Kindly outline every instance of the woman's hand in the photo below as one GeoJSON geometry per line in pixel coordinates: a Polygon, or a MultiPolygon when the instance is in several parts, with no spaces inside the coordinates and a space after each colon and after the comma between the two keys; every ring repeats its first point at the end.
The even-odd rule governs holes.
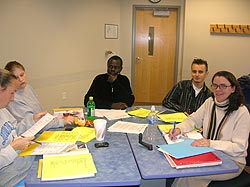
{"type": "Polygon", "coordinates": [[[64,120],[64,125],[70,124],[68,125],[74,125],[74,118],[76,117],[69,115],[63,118],[64,120]]]}
{"type": "Polygon", "coordinates": [[[191,145],[194,146],[199,146],[210,147],[210,140],[208,139],[203,138],[201,139],[200,139],[193,141],[191,145]]]}
{"type": "Polygon", "coordinates": [[[12,146],[15,151],[18,150],[22,150],[29,146],[32,142],[32,141],[34,138],[34,136],[30,137],[26,137],[22,138],[24,137],[19,137],[13,141],[10,145],[12,146]]]}
{"type": "Polygon", "coordinates": [[[181,135],[181,131],[180,128],[174,128],[176,129],[173,128],[171,129],[170,129],[168,133],[171,140],[174,139],[172,140],[176,140],[176,138],[180,133],[181,135]]]}
{"type": "Polygon", "coordinates": [[[46,111],[44,112],[37,113],[33,115],[33,120],[36,122],[42,118],[42,117],[46,115],[47,112],[46,111]]]}

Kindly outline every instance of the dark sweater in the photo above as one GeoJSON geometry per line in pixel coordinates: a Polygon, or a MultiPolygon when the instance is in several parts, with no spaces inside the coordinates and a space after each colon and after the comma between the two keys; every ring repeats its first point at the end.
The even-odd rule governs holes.
{"type": "Polygon", "coordinates": [[[87,93],[85,96],[84,101],[85,106],[86,106],[89,99],[89,96],[93,96],[94,101],[96,106],[96,108],[103,109],[111,109],[112,102],[113,103],[122,102],[127,104],[128,107],[132,106],[135,98],[131,89],[129,80],[126,76],[122,75],[118,75],[117,79],[113,82],[112,83],[108,82],[108,75],[106,72],[105,74],[101,74],[96,76],[92,83],[92,84],[87,93]]]}

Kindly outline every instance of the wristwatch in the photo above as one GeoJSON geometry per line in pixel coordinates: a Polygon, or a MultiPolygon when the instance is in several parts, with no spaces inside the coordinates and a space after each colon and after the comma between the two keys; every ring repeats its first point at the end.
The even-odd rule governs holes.
{"type": "Polygon", "coordinates": [[[158,3],[162,0],[149,0],[149,2],[154,3],[158,3]]]}

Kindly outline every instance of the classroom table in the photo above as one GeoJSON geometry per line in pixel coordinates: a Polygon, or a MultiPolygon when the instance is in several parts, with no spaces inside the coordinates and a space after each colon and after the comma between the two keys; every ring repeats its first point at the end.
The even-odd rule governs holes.
{"type": "MultiPolygon", "coordinates": [[[[26,187],[51,186],[56,187],[73,186],[129,186],[140,185],[141,187],[152,186],[165,186],[165,179],[168,178],[204,175],[215,174],[219,174],[238,171],[237,165],[225,154],[219,151],[214,151],[222,160],[222,165],[197,168],[181,169],[178,170],[171,167],[162,153],[157,150],[156,145],[161,144],[165,144],[165,142],[160,131],[156,128],[149,126],[144,133],[143,141],[153,144],[153,148],[152,152],[137,142],[139,141],[138,135],[121,133],[107,132],[105,139],[111,145],[107,148],[95,148],[94,145],[97,141],[93,140],[87,143],[89,149],[92,154],[97,169],[97,173],[95,177],[79,179],[59,181],[41,182],[41,180],[36,177],[37,173],[38,161],[35,161],[25,180],[26,187]],[[147,136],[147,130],[154,132],[155,136],[155,140],[149,140],[147,136]]],[[[147,119],[133,116],[129,118],[121,119],[123,121],[127,121],[141,123],[147,123],[147,119]]],[[[160,111],[167,110],[165,107],[160,106],[156,106],[156,110],[160,111]]],[[[109,121],[107,125],[110,126],[118,120],[109,121]]],[[[150,109],[150,106],[141,106],[144,108],[150,109]]],[[[127,109],[131,110],[132,108],[127,109]]]]}
{"type": "Polygon", "coordinates": [[[97,142],[95,139],[87,143],[89,150],[93,157],[97,172],[95,177],[76,179],[55,181],[43,182],[37,178],[38,160],[35,161],[25,180],[26,187],[38,187],[42,186],[51,187],[65,187],[88,186],[136,186],[140,185],[141,178],[129,144],[126,134],[116,133],[109,133],[109,131],[106,135],[105,140],[109,142],[109,147],[101,148],[95,148],[93,144],[97,142]]]}

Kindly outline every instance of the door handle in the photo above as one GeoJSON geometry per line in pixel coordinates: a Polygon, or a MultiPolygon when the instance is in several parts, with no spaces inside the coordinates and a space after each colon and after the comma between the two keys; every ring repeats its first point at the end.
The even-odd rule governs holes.
{"type": "Polygon", "coordinates": [[[136,57],[136,62],[139,63],[144,60],[142,59],[144,58],[139,57],[136,57]]]}

